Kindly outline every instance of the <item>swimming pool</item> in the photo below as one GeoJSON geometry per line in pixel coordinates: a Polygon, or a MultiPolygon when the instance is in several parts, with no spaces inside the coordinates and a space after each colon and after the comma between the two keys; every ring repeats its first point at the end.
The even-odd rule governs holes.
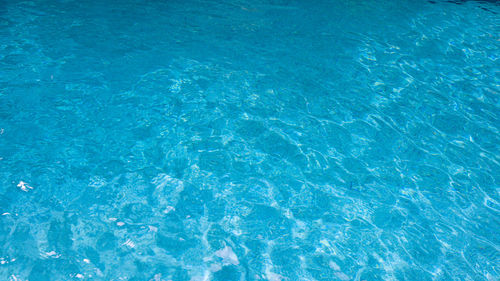
{"type": "Polygon", "coordinates": [[[488,1],[343,1],[243,0],[167,1],[111,0],[9,1],[0,3],[0,280],[483,280],[500,279],[500,152],[499,5],[488,1]]]}

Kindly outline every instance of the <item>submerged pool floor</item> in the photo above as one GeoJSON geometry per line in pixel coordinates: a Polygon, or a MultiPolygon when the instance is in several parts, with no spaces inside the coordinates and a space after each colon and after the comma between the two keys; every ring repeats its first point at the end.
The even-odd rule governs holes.
{"type": "Polygon", "coordinates": [[[499,47],[500,5],[483,1],[356,1],[220,0],[190,1],[97,0],[11,1],[0,2],[0,280],[24,281],[65,280],[272,280],[500,280],[500,108],[499,47]]]}

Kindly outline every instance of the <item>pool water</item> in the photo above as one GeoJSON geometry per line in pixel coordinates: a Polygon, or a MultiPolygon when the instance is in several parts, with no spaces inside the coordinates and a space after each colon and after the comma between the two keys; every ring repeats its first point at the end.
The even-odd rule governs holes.
{"type": "Polygon", "coordinates": [[[82,0],[25,1],[5,0],[0,3],[0,280],[343,280],[500,280],[500,5],[494,1],[391,1],[207,0],[203,1],[117,0],[98,1],[82,0]]]}

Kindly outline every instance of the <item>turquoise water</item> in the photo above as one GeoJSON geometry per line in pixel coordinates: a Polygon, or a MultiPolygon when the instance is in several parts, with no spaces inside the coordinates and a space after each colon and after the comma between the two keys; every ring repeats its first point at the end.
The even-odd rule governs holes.
{"type": "Polygon", "coordinates": [[[234,1],[86,0],[22,1],[0,1],[0,280],[343,280],[499,280],[500,276],[500,36],[500,5],[490,1],[300,1],[276,0],[234,1]]]}

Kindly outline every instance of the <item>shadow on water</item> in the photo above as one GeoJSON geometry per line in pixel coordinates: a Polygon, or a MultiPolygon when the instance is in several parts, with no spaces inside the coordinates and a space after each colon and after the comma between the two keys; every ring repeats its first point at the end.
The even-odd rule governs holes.
{"type": "Polygon", "coordinates": [[[500,4],[500,1],[498,0],[448,0],[447,2],[451,3],[460,4],[464,3],[465,2],[472,2],[487,3],[491,3],[500,4]]]}
{"type": "Polygon", "coordinates": [[[429,0],[428,2],[433,4],[437,4],[438,2],[442,2],[455,4],[460,5],[465,4],[463,3],[474,2],[480,4],[480,8],[486,11],[493,12],[491,13],[497,14],[496,12],[484,6],[485,5],[490,5],[492,4],[496,5],[500,5],[500,0],[447,0],[443,1],[437,0],[429,0]]]}

